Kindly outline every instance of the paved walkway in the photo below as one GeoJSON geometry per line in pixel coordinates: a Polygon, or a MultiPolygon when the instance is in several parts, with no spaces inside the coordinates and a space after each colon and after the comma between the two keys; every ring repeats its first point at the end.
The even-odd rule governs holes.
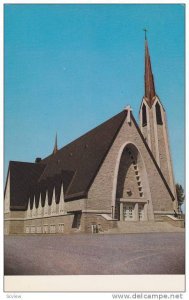
{"type": "Polygon", "coordinates": [[[185,262],[184,257],[185,253],[184,238],[184,233],[144,233],[140,234],[134,234],[100,235],[82,234],[47,236],[5,236],[5,275],[92,275],[96,274],[100,275],[127,274],[184,274],[185,270],[185,262]]]}

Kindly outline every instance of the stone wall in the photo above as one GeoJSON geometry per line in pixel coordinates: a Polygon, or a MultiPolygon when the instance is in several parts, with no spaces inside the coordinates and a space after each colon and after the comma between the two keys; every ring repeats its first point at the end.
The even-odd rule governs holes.
{"type": "Polygon", "coordinates": [[[24,222],[25,212],[23,211],[9,211],[9,213],[5,213],[4,216],[4,233],[7,234],[20,234],[24,233],[24,222]]]}
{"type": "Polygon", "coordinates": [[[73,227],[74,214],[70,214],[55,216],[37,218],[18,220],[14,219],[5,221],[5,234],[67,234],[79,232],[85,232],[92,233],[92,225],[97,225],[99,232],[107,231],[109,229],[117,227],[117,220],[108,220],[100,215],[93,213],[82,213],[79,228],[73,227]]]}
{"type": "Polygon", "coordinates": [[[102,216],[97,214],[87,213],[83,213],[84,227],[84,231],[88,233],[92,233],[92,225],[97,225],[99,232],[102,232],[110,230],[108,229],[116,228],[117,226],[117,221],[115,220],[108,220],[106,219],[102,216]]]}
{"type": "Polygon", "coordinates": [[[66,212],[73,211],[84,210],[86,207],[86,199],[77,199],[79,200],[75,200],[69,201],[64,203],[64,208],[66,212]]]}
{"type": "Polygon", "coordinates": [[[173,210],[173,205],[171,197],[155,166],[153,161],[148,152],[148,151],[133,122],[130,124],[125,121],[120,130],[115,140],[102,165],[89,191],[88,196],[87,204],[88,208],[93,209],[111,209],[112,206],[115,206],[115,197],[117,185],[117,177],[119,166],[120,158],[123,150],[126,145],[130,143],[134,144],[138,150],[142,158],[144,166],[146,172],[145,185],[149,187],[147,187],[148,213],[153,213],[153,210],[159,210],[163,211],[168,210],[173,210]]]}
{"type": "Polygon", "coordinates": [[[167,215],[163,216],[162,217],[164,222],[166,222],[174,226],[182,228],[185,228],[185,220],[183,219],[177,219],[171,216],[165,216],[167,215]]]}
{"type": "Polygon", "coordinates": [[[23,220],[19,220],[13,219],[15,220],[5,220],[5,234],[23,234],[24,232],[24,222],[23,220]]]}
{"type": "MultiPolygon", "coordinates": [[[[32,232],[35,233],[52,233],[50,234],[57,233],[70,233],[75,230],[72,227],[74,215],[72,214],[67,214],[69,215],[52,216],[40,218],[30,219],[26,219],[24,222],[24,229],[25,227],[24,233],[28,233],[26,231],[26,227],[35,227],[35,232],[32,232]],[[63,229],[61,232],[60,228],[61,228],[60,224],[63,224],[63,229]],[[41,232],[37,232],[37,229],[40,229],[41,227],[41,232]],[[55,229],[55,231],[54,231],[50,229],[55,229]]],[[[31,230],[30,229],[30,233],[32,233],[31,230]]]]}
{"type": "MultiPolygon", "coordinates": [[[[140,127],[143,134],[162,172],[176,200],[174,204],[174,209],[175,207],[177,211],[177,206],[176,201],[177,203],[176,195],[172,163],[169,143],[167,127],[166,113],[158,97],[156,97],[152,107],[146,106],[148,119],[146,127],[142,127],[142,108],[140,111],[140,127]],[[157,124],[156,113],[156,105],[158,102],[161,112],[162,124],[157,124]]],[[[144,98],[142,102],[147,103],[144,98]]]]}

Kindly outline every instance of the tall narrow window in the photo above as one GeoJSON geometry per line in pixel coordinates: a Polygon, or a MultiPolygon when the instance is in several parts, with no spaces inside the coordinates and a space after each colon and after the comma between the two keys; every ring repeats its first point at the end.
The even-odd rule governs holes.
{"type": "Polygon", "coordinates": [[[142,109],[142,125],[143,127],[147,125],[147,117],[146,108],[145,104],[143,104],[142,109]]]}
{"type": "Polygon", "coordinates": [[[159,103],[157,102],[155,106],[156,112],[156,118],[157,124],[163,125],[161,124],[163,124],[162,120],[161,109],[159,103]]]}

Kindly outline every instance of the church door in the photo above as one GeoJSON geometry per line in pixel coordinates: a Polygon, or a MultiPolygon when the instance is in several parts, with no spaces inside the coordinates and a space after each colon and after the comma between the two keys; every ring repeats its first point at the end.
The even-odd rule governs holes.
{"type": "Polygon", "coordinates": [[[134,216],[134,206],[131,202],[130,204],[124,203],[123,206],[123,219],[126,221],[133,220],[134,216]]]}
{"type": "Polygon", "coordinates": [[[142,220],[140,221],[144,220],[144,205],[143,204],[139,204],[138,209],[138,213],[139,221],[142,220]]]}

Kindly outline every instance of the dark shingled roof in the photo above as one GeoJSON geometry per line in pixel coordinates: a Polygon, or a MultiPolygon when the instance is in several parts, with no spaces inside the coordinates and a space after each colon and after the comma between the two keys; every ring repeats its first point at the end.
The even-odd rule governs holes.
{"type": "Polygon", "coordinates": [[[29,188],[31,185],[35,185],[37,182],[39,177],[42,173],[44,171],[45,165],[41,164],[38,164],[22,162],[10,161],[9,165],[10,177],[10,209],[13,210],[21,210],[26,208],[26,205],[28,200],[29,192],[29,188]]]}
{"type": "Polygon", "coordinates": [[[54,155],[53,154],[46,158],[41,161],[42,164],[48,164],[44,171],[39,180],[45,179],[52,176],[59,171],[63,169],[70,170],[75,172],[72,181],[65,194],[65,200],[71,199],[82,196],[86,196],[88,190],[103,161],[115,138],[122,124],[126,117],[126,112],[125,110],[115,116],[72,142],[61,149],[54,155]]]}
{"type": "Polygon", "coordinates": [[[65,201],[69,201],[83,197],[87,197],[88,190],[92,183],[111,146],[125,119],[127,114],[126,109],[100,125],[59,150],[56,153],[49,156],[37,163],[13,162],[12,160],[9,165],[11,186],[10,205],[11,210],[26,210],[29,196],[31,200],[31,208],[33,205],[34,194],[35,194],[36,206],[38,206],[39,198],[39,192],[41,192],[42,200],[42,205],[44,205],[46,190],[48,190],[48,202],[51,203],[53,190],[55,186],[56,201],[58,204],[60,192],[60,188],[62,181],[64,185],[65,201]]]}

